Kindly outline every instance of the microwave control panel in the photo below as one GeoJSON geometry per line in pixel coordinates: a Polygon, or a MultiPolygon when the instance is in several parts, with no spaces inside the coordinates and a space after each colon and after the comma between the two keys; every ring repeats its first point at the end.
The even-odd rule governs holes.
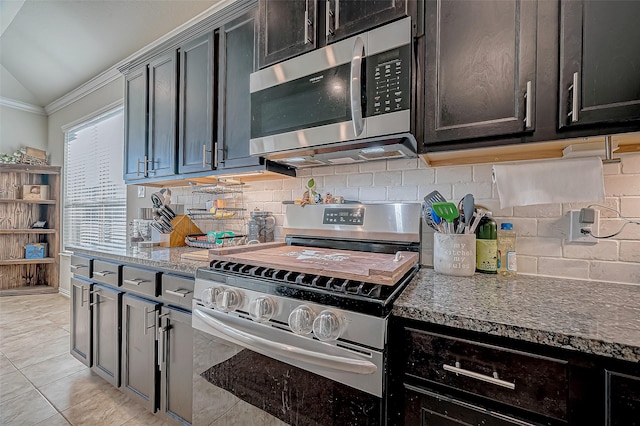
{"type": "Polygon", "coordinates": [[[364,208],[325,208],[323,216],[323,224],[340,225],[363,225],[364,221],[364,208]]]}
{"type": "Polygon", "coordinates": [[[410,108],[411,81],[410,77],[411,69],[411,52],[410,45],[406,45],[391,50],[366,57],[365,61],[367,72],[367,96],[365,116],[372,116],[390,113],[410,108]]]}

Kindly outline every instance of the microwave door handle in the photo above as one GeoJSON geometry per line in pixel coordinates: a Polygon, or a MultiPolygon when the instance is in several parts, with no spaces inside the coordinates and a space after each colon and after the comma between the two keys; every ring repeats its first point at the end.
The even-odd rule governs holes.
{"type": "Polygon", "coordinates": [[[364,43],[361,37],[356,37],[354,45],[351,64],[350,83],[350,90],[351,112],[355,135],[357,138],[362,133],[364,125],[361,98],[362,87],[361,76],[362,59],[365,53],[364,50],[364,43]]]}

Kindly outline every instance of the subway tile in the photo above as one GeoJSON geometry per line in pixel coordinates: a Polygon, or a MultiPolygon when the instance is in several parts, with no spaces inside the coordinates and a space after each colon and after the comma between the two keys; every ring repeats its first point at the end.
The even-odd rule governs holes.
{"type": "Polygon", "coordinates": [[[360,188],[359,193],[359,201],[383,202],[387,199],[387,195],[386,188],[374,187],[368,188],[360,188]]]}
{"type": "Polygon", "coordinates": [[[325,176],[324,179],[324,185],[328,187],[336,188],[347,187],[347,176],[345,175],[333,175],[331,176],[325,176]]]}
{"type": "Polygon", "coordinates": [[[625,197],[620,199],[620,211],[622,216],[629,218],[636,218],[636,219],[640,218],[640,197],[625,197]]]}
{"type": "Polygon", "coordinates": [[[482,182],[491,184],[492,180],[492,176],[493,166],[492,164],[484,164],[480,165],[474,165],[472,169],[473,182],[482,182]]]}
{"type": "Polygon", "coordinates": [[[435,176],[435,172],[431,169],[417,169],[413,170],[405,170],[403,173],[403,184],[407,184],[422,185],[433,183],[435,176]]]}
{"type": "Polygon", "coordinates": [[[295,190],[303,188],[304,184],[303,185],[303,180],[299,178],[284,178],[286,179],[282,179],[282,189],[285,190],[295,190]]]}
{"type": "Polygon", "coordinates": [[[301,169],[297,169],[296,172],[296,176],[299,178],[308,178],[312,176],[312,172],[313,168],[303,168],[301,169]]]}
{"type": "Polygon", "coordinates": [[[335,166],[335,174],[349,174],[358,173],[359,171],[359,164],[349,164],[345,165],[335,166]]]}
{"type": "Polygon", "coordinates": [[[509,222],[513,224],[513,227],[516,232],[517,237],[533,237],[537,236],[537,232],[538,222],[536,219],[522,218],[516,218],[507,217],[496,219],[499,228],[502,223],[509,222]]]}
{"type": "Polygon", "coordinates": [[[629,174],[623,175],[605,176],[605,192],[606,196],[640,196],[640,174],[629,174]]]}
{"type": "Polygon", "coordinates": [[[500,208],[500,204],[498,199],[492,198],[475,198],[475,202],[476,206],[486,209],[491,212],[491,215],[495,218],[513,218],[513,207],[509,207],[502,209],[500,208]]]}
{"type": "Polygon", "coordinates": [[[603,164],[603,173],[605,176],[610,175],[616,175],[621,173],[621,163],[611,163],[607,164],[603,164]]]}
{"type": "Polygon", "coordinates": [[[537,268],[538,258],[533,256],[527,256],[521,255],[518,253],[516,254],[517,268],[517,272],[520,274],[526,274],[533,275],[537,274],[537,268]]]}
{"type": "Polygon", "coordinates": [[[275,201],[279,201],[292,200],[292,191],[290,190],[274,190],[276,191],[272,191],[272,200],[275,201]]]}
{"type": "Polygon", "coordinates": [[[375,186],[397,186],[401,185],[402,181],[402,171],[394,171],[390,172],[388,171],[386,172],[378,172],[373,174],[373,182],[375,186]]]}
{"type": "Polygon", "coordinates": [[[582,208],[587,208],[590,206],[594,209],[600,211],[600,217],[603,218],[608,217],[613,218],[617,217],[616,212],[611,210],[600,207],[600,206],[604,206],[617,211],[621,208],[619,206],[620,200],[618,197],[606,197],[605,201],[596,203],[592,202],[578,203],[567,203],[563,204],[563,215],[571,211],[579,210],[582,208]]]}
{"type": "Polygon", "coordinates": [[[600,241],[594,245],[571,244],[564,242],[563,249],[563,257],[576,259],[597,260],[613,261],[618,260],[618,241],[600,241]]]}
{"type": "Polygon", "coordinates": [[[443,197],[448,200],[452,199],[452,184],[427,184],[425,185],[420,185],[418,189],[419,195],[418,193],[420,199],[427,195],[433,191],[437,191],[441,193],[443,197]]]}
{"type": "Polygon", "coordinates": [[[331,175],[335,174],[335,166],[322,166],[320,167],[315,167],[311,169],[311,172],[312,176],[320,176],[331,175]]]}
{"type": "Polygon", "coordinates": [[[538,274],[540,275],[558,277],[580,279],[588,279],[589,275],[589,262],[585,260],[578,260],[557,258],[541,257],[538,260],[538,274]]]}
{"type": "Polygon", "coordinates": [[[451,183],[468,182],[472,180],[472,166],[457,166],[455,167],[441,167],[435,169],[436,183],[440,184],[445,183],[451,183]]]}
{"type": "Polygon", "coordinates": [[[620,232],[620,233],[611,239],[619,240],[640,240],[640,225],[629,223],[625,224],[626,221],[622,219],[606,219],[599,221],[599,227],[597,235],[600,236],[608,236],[620,232]]]}
{"type": "Polygon", "coordinates": [[[467,182],[463,183],[453,183],[453,196],[454,202],[456,202],[467,194],[471,194],[474,195],[474,198],[491,198],[491,184],[486,182],[467,182]]]}
{"type": "Polygon", "coordinates": [[[406,185],[408,186],[401,186],[389,187],[387,191],[388,192],[387,201],[410,202],[418,202],[417,193],[417,186],[406,185]]]}
{"type": "Polygon", "coordinates": [[[562,204],[544,204],[542,205],[520,206],[514,207],[514,216],[519,217],[542,218],[558,217],[562,216],[562,204]]]}
{"type": "Polygon", "coordinates": [[[569,220],[568,216],[561,216],[563,217],[544,219],[546,218],[537,219],[537,236],[540,237],[559,238],[566,239],[569,233],[569,220]]]}
{"type": "Polygon", "coordinates": [[[620,241],[619,252],[619,260],[626,262],[633,262],[640,263],[640,241],[620,241]]]}
{"type": "Polygon", "coordinates": [[[417,168],[419,159],[416,158],[412,159],[403,159],[391,160],[387,161],[387,170],[413,170],[417,168]]]}
{"type": "Polygon", "coordinates": [[[592,280],[626,283],[640,285],[640,263],[609,262],[593,261],[590,264],[590,273],[589,278],[592,280]]]}
{"type": "Polygon", "coordinates": [[[334,196],[343,196],[345,201],[347,200],[354,201],[358,201],[359,199],[359,188],[344,188],[335,193],[334,196]]]}
{"type": "Polygon", "coordinates": [[[623,174],[640,174],[640,155],[626,155],[621,157],[621,168],[623,174]]]}
{"type": "Polygon", "coordinates": [[[348,187],[369,187],[373,185],[373,173],[361,173],[359,174],[350,175],[347,177],[348,187]]]}
{"type": "Polygon", "coordinates": [[[549,256],[562,257],[561,239],[557,238],[526,237],[525,237],[518,238],[517,252],[520,254],[532,256],[549,256]]]}
{"type": "Polygon", "coordinates": [[[372,173],[379,172],[387,170],[387,165],[385,161],[373,161],[371,162],[366,162],[359,164],[359,167],[353,173],[372,173]]]}

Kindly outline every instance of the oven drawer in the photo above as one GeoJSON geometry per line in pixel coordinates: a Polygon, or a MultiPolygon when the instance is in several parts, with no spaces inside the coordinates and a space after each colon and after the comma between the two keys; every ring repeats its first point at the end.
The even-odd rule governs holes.
{"type": "Polygon", "coordinates": [[[105,261],[95,259],[93,260],[92,279],[97,282],[110,285],[116,287],[120,285],[119,282],[120,274],[118,273],[122,270],[122,265],[105,261]]]}
{"type": "Polygon", "coordinates": [[[413,329],[406,329],[409,348],[406,371],[408,375],[477,395],[547,416],[565,420],[567,415],[568,381],[567,363],[564,361],[500,347],[413,329]]]}
{"type": "Polygon", "coordinates": [[[122,286],[128,290],[136,293],[153,297],[159,296],[158,287],[158,283],[161,272],[153,271],[130,266],[124,266],[122,273],[122,286]]]}
{"type": "Polygon", "coordinates": [[[181,277],[167,274],[163,274],[161,278],[161,297],[168,304],[181,307],[190,310],[192,309],[192,303],[195,279],[193,278],[181,277]]]}
{"type": "Polygon", "coordinates": [[[91,278],[91,265],[92,261],[90,258],[77,255],[71,255],[70,268],[70,272],[74,274],[77,278],[79,276],[87,278],[91,278]]]}

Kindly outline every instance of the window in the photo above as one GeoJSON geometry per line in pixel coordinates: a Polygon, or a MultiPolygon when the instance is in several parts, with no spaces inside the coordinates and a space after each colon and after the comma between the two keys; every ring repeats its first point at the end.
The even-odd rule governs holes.
{"type": "Polygon", "coordinates": [[[63,241],[65,247],[73,246],[95,250],[124,249],[126,245],[126,187],[123,180],[124,121],[122,108],[118,108],[82,124],[74,127],[65,132],[65,165],[64,169],[65,181],[63,223],[63,241]]]}

